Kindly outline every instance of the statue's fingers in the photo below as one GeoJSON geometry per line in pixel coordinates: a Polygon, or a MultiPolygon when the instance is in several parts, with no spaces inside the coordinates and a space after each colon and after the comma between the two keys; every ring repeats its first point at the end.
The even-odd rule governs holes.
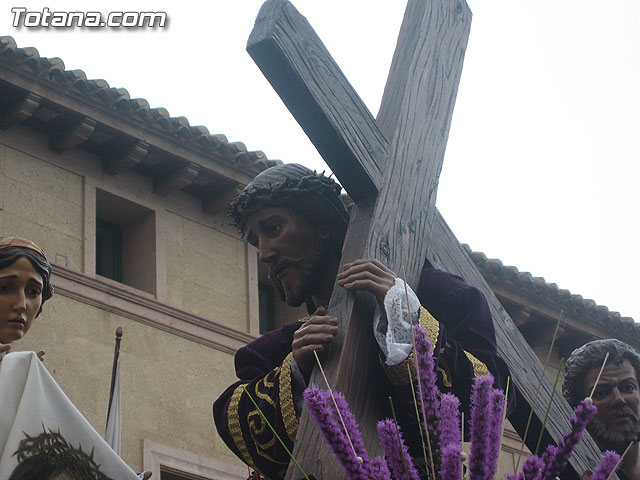
{"type": "Polygon", "coordinates": [[[328,326],[331,327],[337,327],[338,323],[337,317],[329,316],[325,316],[321,317],[312,317],[301,327],[295,333],[303,334],[306,332],[315,330],[318,327],[328,326]]]}
{"type": "Polygon", "coordinates": [[[368,279],[364,279],[362,280],[356,280],[350,283],[344,284],[343,287],[348,290],[355,291],[366,291],[371,293],[375,295],[380,295],[386,292],[380,285],[373,281],[368,279]]]}
{"type": "Polygon", "coordinates": [[[335,335],[327,333],[320,333],[316,334],[310,335],[304,338],[304,343],[307,345],[321,345],[330,343],[333,339],[335,335]]]}
{"type": "Polygon", "coordinates": [[[362,258],[353,261],[344,265],[344,269],[346,269],[358,266],[367,265],[373,266],[383,272],[387,274],[393,275],[395,277],[395,273],[384,264],[380,261],[376,259],[362,258]]]}
{"type": "Polygon", "coordinates": [[[324,335],[335,336],[338,332],[338,327],[334,325],[324,325],[322,326],[317,326],[317,328],[311,328],[301,331],[299,330],[300,333],[298,335],[294,335],[294,341],[302,341],[306,338],[312,337],[315,335],[324,335]]]}
{"type": "Polygon", "coordinates": [[[314,345],[318,345],[327,344],[331,342],[335,336],[335,333],[327,332],[321,332],[308,334],[295,339],[292,344],[292,349],[300,349],[314,345]]]}
{"type": "Polygon", "coordinates": [[[392,275],[395,277],[397,276],[394,272],[381,262],[380,261],[376,259],[372,259],[371,262],[374,265],[384,272],[388,274],[392,275]]]}
{"type": "Polygon", "coordinates": [[[348,283],[352,283],[353,281],[360,280],[368,279],[374,282],[380,282],[384,279],[373,272],[366,270],[360,271],[352,271],[348,272],[343,276],[339,278],[339,283],[343,284],[348,283]]]}
{"type": "Polygon", "coordinates": [[[387,277],[388,278],[382,278],[372,274],[371,272],[362,272],[339,280],[339,284],[343,287],[349,290],[362,290],[367,291],[376,295],[385,295],[388,290],[393,286],[393,281],[387,277]]]}
{"type": "Polygon", "coordinates": [[[385,267],[380,262],[367,260],[365,263],[352,264],[337,276],[341,279],[347,276],[363,272],[370,272],[381,279],[387,279],[394,282],[396,277],[393,272],[385,267]]]}

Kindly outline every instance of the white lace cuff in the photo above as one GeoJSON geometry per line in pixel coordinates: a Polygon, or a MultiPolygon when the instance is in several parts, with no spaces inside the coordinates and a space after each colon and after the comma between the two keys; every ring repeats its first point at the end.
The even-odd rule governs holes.
{"type": "MultiPolygon", "coordinates": [[[[402,279],[396,278],[395,284],[387,292],[384,299],[386,318],[381,315],[378,305],[374,314],[373,324],[375,337],[386,359],[385,363],[390,366],[398,364],[405,360],[412,351],[412,337],[406,298],[404,283],[402,279]]],[[[407,285],[412,323],[417,324],[419,317],[420,302],[414,292],[407,285]]]]}

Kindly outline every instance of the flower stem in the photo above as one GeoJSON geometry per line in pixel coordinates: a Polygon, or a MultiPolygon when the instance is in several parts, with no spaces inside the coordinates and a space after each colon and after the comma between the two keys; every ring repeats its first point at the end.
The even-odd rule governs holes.
{"type": "Polygon", "coordinates": [[[356,458],[359,459],[361,458],[357,453],[352,442],[350,435],[346,426],[339,408],[336,402],[334,395],[327,378],[323,369],[316,351],[313,350],[314,355],[319,368],[321,372],[328,390],[342,425],[351,448],[356,458]]]}
{"type": "Polygon", "coordinates": [[[546,424],[550,410],[557,387],[559,381],[560,375],[563,369],[564,362],[564,358],[561,358],[553,388],[545,414],[544,420],[541,428],[536,447],[534,454],[537,455],[540,447],[546,424]]]}
{"type": "Polygon", "coordinates": [[[540,390],[546,371],[546,367],[549,361],[557,336],[563,314],[563,310],[561,310],[554,332],[552,340],[550,345],[539,381],[535,391],[534,401],[529,414],[524,434],[522,439],[514,472],[517,473],[524,450],[525,441],[527,437],[534,412],[537,405],[540,390]]]}

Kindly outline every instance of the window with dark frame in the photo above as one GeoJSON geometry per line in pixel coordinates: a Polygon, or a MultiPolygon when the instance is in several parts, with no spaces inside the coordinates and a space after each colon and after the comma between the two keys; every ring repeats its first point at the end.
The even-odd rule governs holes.
{"type": "Polygon", "coordinates": [[[122,227],[98,218],[96,220],[96,273],[104,277],[120,282],[122,281],[122,227]]]}
{"type": "Polygon", "coordinates": [[[95,273],[101,276],[152,294],[156,294],[156,226],[155,211],[129,200],[100,189],[96,189],[96,256],[95,273]]]}

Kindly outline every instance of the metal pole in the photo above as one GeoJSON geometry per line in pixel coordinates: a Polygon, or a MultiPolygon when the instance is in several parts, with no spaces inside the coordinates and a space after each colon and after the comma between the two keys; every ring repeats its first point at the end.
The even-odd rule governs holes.
{"type": "Polygon", "coordinates": [[[109,398],[107,414],[107,418],[106,422],[108,423],[110,409],[111,409],[112,402],[115,384],[115,378],[117,365],[119,356],[120,344],[123,333],[122,327],[117,327],[115,336],[116,335],[113,365],[111,378],[109,398]]]}

